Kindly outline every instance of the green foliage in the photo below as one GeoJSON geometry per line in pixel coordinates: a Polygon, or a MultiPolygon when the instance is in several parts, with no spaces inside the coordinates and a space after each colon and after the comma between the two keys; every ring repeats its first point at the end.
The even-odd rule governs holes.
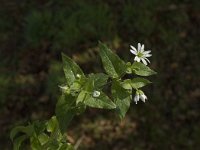
{"type": "Polygon", "coordinates": [[[103,73],[91,74],[85,75],[79,66],[70,58],[62,53],[63,68],[65,76],[65,81],[64,86],[60,86],[62,93],[56,105],[56,116],[53,116],[49,121],[43,122],[35,122],[27,126],[21,126],[14,128],[11,132],[10,136],[14,143],[14,149],[18,150],[22,144],[25,140],[29,139],[31,148],[37,150],[43,149],[56,150],[70,150],[74,148],[67,141],[65,137],[65,133],[67,130],[67,128],[74,116],[78,115],[84,112],[88,106],[89,107],[104,109],[110,109],[114,110],[119,118],[122,119],[124,118],[130,106],[132,98],[132,93],[134,89],[141,94],[144,93],[139,89],[152,82],[148,80],[140,77],[124,79],[122,77],[126,74],[130,74],[144,76],[149,76],[157,73],[148,67],[141,63],[135,61],[132,65],[130,62],[126,63],[117,55],[112,52],[105,44],[99,43],[100,52],[99,52],[105,71],[108,74],[103,73]],[[111,90],[104,91],[104,87],[109,85],[107,84],[112,83],[111,90]]]}
{"type": "Polygon", "coordinates": [[[84,104],[91,107],[105,109],[115,109],[116,107],[116,105],[107,97],[109,96],[106,96],[101,90],[100,93],[101,93],[99,97],[95,97],[89,94],[86,94],[84,104]]]}
{"type": "Polygon", "coordinates": [[[31,149],[36,150],[41,150],[45,149],[54,150],[72,150],[72,148],[71,144],[67,143],[66,138],[64,134],[63,135],[61,134],[57,120],[55,116],[53,116],[49,121],[43,122],[37,122],[39,121],[34,122],[30,125],[26,126],[21,126],[14,128],[11,132],[10,136],[14,143],[14,150],[20,150],[22,146],[22,142],[26,141],[24,140],[29,140],[31,149]]]}
{"type": "Polygon", "coordinates": [[[89,81],[93,83],[93,88],[97,90],[100,89],[106,84],[109,77],[109,76],[103,73],[99,73],[95,74],[91,74],[89,75],[89,79],[87,80],[91,80],[89,81]]]}
{"type": "Polygon", "coordinates": [[[123,60],[122,60],[115,54],[105,45],[101,43],[99,43],[100,50],[100,54],[104,68],[107,74],[111,76],[113,78],[118,78],[122,76],[125,72],[126,68],[126,66],[123,60]]]}
{"type": "Polygon", "coordinates": [[[78,75],[79,76],[84,77],[84,74],[78,65],[74,62],[68,57],[66,55],[62,54],[63,66],[65,67],[63,67],[65,75],[67,81],[67,85],[70,86],[73,84],[76,79],[79,79],[78,75]]]}
{"type": "Polygon", "coordinates": [[[61,131],[64,132],[66,131],[68,125],[76,113],[76,109],[75,102],[76,98],[71,95],[67,94],[63,94],[59,99],[57,104],[56,107],[56,114],[59,124],[61,131]]]}
{"type": "Polygon", "coordinates": [[[120,119],[124,118],[126,113],[128,110],[129,109],[132,97],[131,92],[132,92],[131,90],[129,91],[123,88],[120,83],[119,81],[115,81],[114,79],[112,86],[112,94],[115,101],[116,107],[117,105],[116,111],[120,118],[120,119]]]}
{"type": "Polygon", "coordinates": [[[144,87],[146,85],[152,83],[148,80],[143,78],[138,78],[140,77],[136,78],[133,78],[131,81],[130,79],[124,80],[124,82],[122,84],[123,88],[128,89],[133,89],[131,88],[138,89],[144,87]]]}
{"type": "Polygon", "coordinates": [[[134,73],[141,76],[148,76],[156,74],[156,72],[151,69],[147,66],[139,62],[134,62],[132,66],[132,69],[133,73],[134,73]]]}

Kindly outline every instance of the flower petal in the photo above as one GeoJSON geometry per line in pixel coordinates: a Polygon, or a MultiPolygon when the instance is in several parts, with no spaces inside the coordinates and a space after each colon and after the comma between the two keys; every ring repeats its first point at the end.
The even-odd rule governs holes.
{"type": "Polygon", "coordinates": [[[137,55],[134,59],[135,61],[140,62],[140,59],[137,55]]]}
{"type": "Polygon", "coordinates": [[[144,58],[146,61],[150,63],[149,59],[145,58],[144,58]]]}
{"type": "Polygon", "coordinates": [[[145,54],[144,57],[151,57],[153,55],[151,54],[145,54]]]}
{"type": "Polygon", "coordinates": [[[143,58],[141,59],[144,64],[147,65],[147,63],[145,59],[143,58]]]}
{"type": "Polygon", "coordinates": [[[137,55],[137,52],[131,49],[130,52],[135,55],[137,55]]]}
{"type": "Polygon", "coordinates": [[[148,54],[152,51],[150,50],[146,51],[144,51],[143,54],[148,54]]]}
{"type": "Polygon", "coordinates": [[[130,45],[131,49],[137,52],[137,50],[134,46],[130,45]]]}
{"type": "Polygon", "coordinates": [[[136,105],[139,100],[139,95],[137,93],[134,98],[135,104],[136,102],[136,105]]]}
{"type": "Polygon", "coordinates": [[[145,103],[146,98],[147,99],[146,95],[142,94],[141,96],[140,94],[140,99],[145,103]]]}
{"type": "Polygon", "coordinates": [[[144,44],[142,44],[140,51],[143,52],[144,52],[144,44]]]}
{"type": "Polygon", "coordinates": [[[138,43],[138,51],[142,50],[141,49],[141,45],[142,44],[138,43]]]}

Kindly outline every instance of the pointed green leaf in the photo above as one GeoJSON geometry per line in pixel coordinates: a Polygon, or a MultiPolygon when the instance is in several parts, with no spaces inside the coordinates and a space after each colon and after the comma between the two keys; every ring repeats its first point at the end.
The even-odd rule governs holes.
{"type": "Polygon", "coordinates": [[[38,138],[38,139],[41,144],[42,145],[43,145],[48,142],[49,138],[49,136],[47,134],[43,133],[39,135],[38,138]]]}
{"type": "Polygon", "coordinates": [[[14,140],[14,150],[20,150],[20,147],[23,141],[27,139],[29,137],[27,135],[23,135],[18,137],[14,140]]]}
{"type": "Polygon", "coordinates": [[[38,138],[34,137],[31,137],[30,142],[31,140],[31,150],[41,150],[42,148],[42,146],[39,141],[38,138]]]}
{"type": "Polygon", "coordinates": [[[137,89],[145,86],[146,85],[152,83],[148,80],[143,78],[138,78],[140,77],[136,78],[135,78],[131,80],[131,83],[132,87],[137,89]]]}
{"type": "Polygon", "coordinates": [[[53,116],[47,123],[47,130],[48,132],[52,132],[57,128],[58,124],[57,120],[55,116],[53,116]]]}
{"type": "Polygon", "coordinates": [[[45,131],[46,129],[46,121],[35,121],[34,123],[33,121],[34,132],[37,136],[38,135],[45,131]]]}
{"type": "Polygon", "coordinates": [[[125,89],[133,89],[131,88],[137,89],[145,86],[146,85],[152,83],[148,80],[143,78],[138,78],[140,77],[136,78],[135,78],[131,80],[129,79],[123,81],[122,83],[122,87],[125,89]]]}
{"type": "Polygon", "coordinates": [[[126,113],[128,110],[130,106],[131,98],[131,93],[130,93],[122,87],[118,81],[113,81],[112,88],[112,93],[114,100],[115,103],[117,107],[116,110],[120,118],[120,119],[124,118],[126,113]]]}
{"type": "Polygon", "coordinates": [[[56,115],[60,128],[61,132],[64,133],[66,131],[67,127],[72,119],[76,113],[76,107],[75,103],[76,105],[75,97],[74,97],[71,95],[65,95],[63,94],[58,101],[57,105],[56,106],[56,115]]]}
{"type": "Polygon", "coordinates": [[[80,67],[70,58],[64,54],[62,53],[63,66],[64,72],[67,82],[68,86],[70,86],[75,80],[81,78],[78,76],[84,77],[84,74],[80,67]]]}
{"type": "Polygon", "coordinates": [[[124,89],[131,90],[132,88],[132,83],[131,79],[128,79],[124,80],[121,84],[124,89]]]}
{"type": "Polygon", "coordinates": [[[147,66],[142,63],[138,62],[134,62],[132,66],[132,69],[135,74],[142,76],[148,76],[156,74],[156,72],[151,69],[147,66]]]}
{"type": "Polygon", "coordinates": [[[69,143],[65,143],[62,145],[61,146],[58,150],[75,150],[71,144],[69,143]]]}
{"type": "Polygon", "coordinates": [[[80,103],[84,101],[86,97],[86,93],[87,95],[86,91],[82,90],[79,94],[76,101],[76,104],[80,103]]]}
{"type": "Polygon", "coordinates": [[[103,43],[99,43],[100,50],[100,54],[103,65],[105,70],[107,74],[111,76],[113,78],[118,78],[122,76],[126,71],[126,65],[123,60],[122,60],[105,45],[103,43]]]}
{"type": "Polygon", "coordinates": [[[106,84],[108,79],[108,75],[106,75],[102,73],[99,73],[95,74],[90,74],[88,78],[85,83],[85,85],[83,85],[83,91],[90,93],[94,91],[94,90],[98,90],[102,89],[105,84],[106,84]]]}
{"type": "Polygon", "coordinates": [[[116,105],[110,100],[108,96],[106,96],[103,92],[99,92],[101,93],[99,97],[93,97],[92,94],[87,94],[85,99],[84,101],[85,105],[96,108],[107,109],[112,109],[116,108],[116,105]]]}
{"type": "Polygon", "coordinates": [[[44,149],[44,150],[48,149],[46,150],[57,150],[59,147],[59,143],[55,138],[48,141],[48,142],[43,145],[42,146],[42,150],[44,149]]]}
{"type": "Polygon", "coordinates": [[[14,140],[15,137],[18,133],[22,132],[20,133],[25,133],[26,135],[31,136],[32,135],[34,130],[32,125],[27,125],[29,126],[18,126],[12,129],[11,134],[10,132],[10,136],[11,140],[14,140]]]}
{"type": "Polygon", "coordinates": [[[77,104],[84,101],[85,100],[88,93],[92,93],[94,90],[98,90],[102,89],[105,84],[106,84],[108,79],[108,75],[101,73],[97,73],[99,74],[90,74],[89,77],[86,82],[84,86],[83,85],[83,89],[79,94],[76,101],[77,104]]]}
{"type": "Polygon", "coordinates": [[[102,86],[104,86],[107,82],[109,76],[103,73],[96,73],[98,74],[93,74],[89,75],[89,79],[87,80],[92,80],[94,85],[94,88],[97,89],[102,88],[102,86]]]}

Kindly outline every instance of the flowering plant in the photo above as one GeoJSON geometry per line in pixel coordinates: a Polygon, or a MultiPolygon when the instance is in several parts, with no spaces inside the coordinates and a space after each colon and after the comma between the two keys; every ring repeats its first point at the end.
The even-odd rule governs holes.
{"type": "Polygon", "coordinates": [[[132,46],[130,52],[136,55],[133,63],[129,62],[125,63],[119,56],[114,53],[104,44],[100,42],[99,47],[100,51],[99,52],[103,65],[104,69],[106,73],[84,74],[81,68],[70,58],[62,53],[63,67],[66,80],[63,86],[59,86],[62,92],[61,96],[58,100],[56,107],[56,114],[50,120],[41,122],[37,121],[30,124],[26,126],[19,126],[14,128],[11,132],[10,136],[14,144],[14,149],[17,150],[22,146],[25,140],[29,140],[30,146],[33,150],[49,149],[47,150],[73,150],[74,148],[66,139],[66,134],[67,128],[70,122],[75,116],[80,114],[84,112],[86,108],[90,107],[102,109],[113,109],[119,117],[120,119],[124,118],[130,106],[132,99],[137,104],[140,98],[144,103],[147,97],[141,89],[141,88],[152,82],[142,77],[153,75],[157,73],[151,69],[147,66],[147,62],[151,62],[146,58],[151,56],[150,51],[144,51],[144,45],[138,44],[138,50],[132,46]],[[111,92],[105,91],[104,87],[111,83],[111,92]],[[125,74],[130,74],[134,76],[125,80],[125,74]],[[133,92],[136,95],[132,98],[133,92]],[[143,62],[142,64],[140,60],[143,62]]]}

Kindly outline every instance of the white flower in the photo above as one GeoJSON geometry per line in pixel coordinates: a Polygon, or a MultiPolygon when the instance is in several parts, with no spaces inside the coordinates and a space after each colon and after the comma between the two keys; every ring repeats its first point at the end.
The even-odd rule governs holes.
{"type": "Polygon", "coordinates": [[[93,97],[97,98],[98,97],[99,97],[101,93],[98,91],[94,91],[93,93],[93,97]]]}
{"type": "Polygon", "coordinates": [[[147,99],[147,96],[143,94],[142,95],[141,93],[140,98],[145,104],[145,100],[147,99]]]}
{"type": "Polygon", "coordinates": [[[130,51],[132,54],[136,55],[134,59],[134,60],[138,62],[142,61],[146,66],[148,61],[150,63],[149,59],[147,59],[147,57],[151,57],[152,55],[150,53],[151,51],[150,50],[146,51],[144,49],[144,44],[140,45],[142,44],[138,43],[138,47],[137,50],[134,46],[130,45],[131,48],[130,51]]]}
{"type": "Polygon", "coordinates": [[[145,104],[145,102],[147,98],[147,96],[141,91],[136,91],[136,94],[134,98],[135,104],[136,102],[136,105],[140,98],[145,104]]]}
{"type": "Polygon", "coordinates": [[[134,98],[135,104],[136,102],[136,105],[139,100],[139,94],[136,94],[134,98]]]}

